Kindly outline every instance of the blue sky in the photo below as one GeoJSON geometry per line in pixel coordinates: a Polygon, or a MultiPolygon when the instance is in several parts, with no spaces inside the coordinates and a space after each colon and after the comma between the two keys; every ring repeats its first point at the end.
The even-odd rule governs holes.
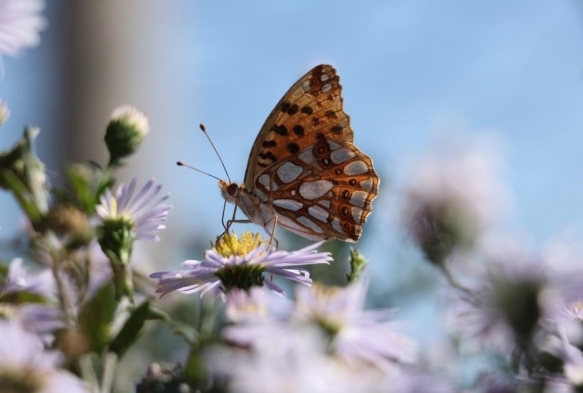
{"type": "MultiPolygon", "coordinates": [[[[112,109],[121,104],[133,104],[149,114],[153,129],[141,152],[132,160],[122,177],[138,172],[143,179],[154,175],[172,194],[174,210],[170,215],[167,234],[161,244],[170,248],[190,243],[199,233],[211,239],[220,232],[221,199],[215,180],[173,166],[178,159],[223,177],[222,168],[197,126],[204,121],[233,178],[242,181],[250,147],[266,116],[288,87],[311,67],[324,62],[336,66],[344,88],[345,109],[351,117],[357,146],[372,157],[383,181],[381,198],[391,198],[403,177],[405,163],[430,148],[443,133],[480,137],[493,134],[500,140],[507,163],[505,176],[517,202],[510,226],[541,244],[571,227],[580,235],[583,218],[583,56],[582,7],[576,1],[501,1],[483,2],[411,0],[356,3],[331,1],[259,2],[176,1],[172,2],[132,1],[110,7],[120,7],[119,13],[76,12],[77,24],[91,28],[95,35],[84,38],[87,45],[117,41],[125,60],[114,67],[93,67],[94,76],[122,88],[93,109],[102,123],[89,123],[77,131],[99,146],[101,135],[87,132],[102,129],[112,109]],[[104,35],[123,24],[122,35],[111,38],[104,35]]],[[[17,58],[5,58],[5,77],[0,83],[0,96],[8,100],[12,113],[11,121],[0,130],[0,148],[11,145],[27,122],[42,127],[38,151],[56,173],[61,162],[51,154],[68,113],[62,90],[67,77],[66,44],[71,42],[68,2],[52,2],[46,12],[50,26],[42,35],[42,44],[17,58]]],[[[2,195],[2,234],[8,234],[19,221],[9,197],[2,195]]],[[[373,212],[370,226],[385,234],[385,222],[373,212]]],[[[100,146],[92,158],[105,157],[100,146]]],[[[171,257],[166,263],[176,265],[181,259],[171,257]]],[[[98,61],[110,66],[110,59],[103,58],[98,61]]],[[[372,242],[365,245],[376,256],[372,242]]]]}

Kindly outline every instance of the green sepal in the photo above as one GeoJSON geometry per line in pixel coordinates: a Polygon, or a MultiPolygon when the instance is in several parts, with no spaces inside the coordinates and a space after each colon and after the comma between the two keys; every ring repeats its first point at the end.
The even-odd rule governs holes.
{"type": "Polygon", "coordinates": [[[34,203],[25,184],[11,171],[7,169],[0,169],[0,185],[4,188],[11,190],[20,206],[33,224],[39,222],[41,218],[41,214],[38,208],[34,203]]]}

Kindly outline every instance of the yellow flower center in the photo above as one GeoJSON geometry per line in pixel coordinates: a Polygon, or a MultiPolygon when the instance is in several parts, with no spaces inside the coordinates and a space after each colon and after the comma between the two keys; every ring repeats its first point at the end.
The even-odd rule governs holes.
{"type": "Polygon", "coordinates": [[[110,213],[111,217],[115,217],[118,215],[117,208],[117,201],[115,197],[111,197],[111,208],[110,213]]]}
{"type": "Polygon", "coordinates": [[[240,256],[244,256],[260,245],[265,243],[265,241],[261,239],[259,233],[252,233],[246,230],[239,239],[235,233],[228,233],[218,239],[214,245],[211,242],[211,247],[225,258],[228,258],[233,255],[240,256]]]}
{"type": "Polygon", "coordinates": [[[570,311],[574,314],[575,314],[579,315],[581,312],[583,308],[583,301],[577,301],[570,303],[567,308],[570,311]]]}
{"type": "MultiPolygon", "coordinates": [[[[324,310],[316,308],[315,310],[312,304],[307,304],[298,299],[296,302],[296,308],[311,316],[311,320],[318,325],[327,333],[331,336],[335,336],[340,331],[344,325],[345,316],[343,310],[337,310],[333,312],[324,306],[324,310]]],[[[317,302],[321,305],[332,302],[342,288],[334,286],[327,286],[316,283],[311,287],[317,302]]]]}

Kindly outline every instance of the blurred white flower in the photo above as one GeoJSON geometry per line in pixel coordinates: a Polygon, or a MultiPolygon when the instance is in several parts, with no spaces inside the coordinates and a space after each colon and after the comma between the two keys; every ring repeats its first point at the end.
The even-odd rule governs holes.
{"type": "Polygon", "coordinates": [[[506,248],[504,242],[499,242],[489,253],[485,252],[484,264],[482,272],[477,272],[472,283],[465,284],[467,291],[456,288],[452,296],[453,303],[448,310],[452,330],[462,335],[464,348],[472,351],[485,349],[506,353],[513,348],[530,343],[541,320],[550,317],[550,310],[545,307],[544,295],[551,289],[551,281],[547,271],[539,259],[523,248],[517,247],[508,242],[506,248]]]}
{"type": "Polygon", "coordinates": [[[0,386],[8,388],[8,391],[35,393],[52,393],[63,392],[74,393],[89,392],[87,386],[73,375],[58,367],[62,359],[61,354],[55,351],[45,351],[41,340],[36,335],[26,332],[16,323],[5,321],[0,321],[0,363],[0,386]]]}
{"type": "Polygon", "coordinates": [[[15,258],[10,263],[7,276],[0,287],[0,294],[5,295],[10,293],[23,292],[28,292],[47,297],[51,297],[55,295],[56,291],[56,287],[52,273],[49,269],[43,269],[39,272],[31,273],[24,265],[24,261],[20,258],[15,258]]]}
{"type": "Polygon", "coordinates": [[[583,303],[583,243],[570,239],[561,237],[552,241],[544,247],[541,253],[541,258],[550,276],[554,277],[556,283],[555,287],[559,290],[561,303],[558,306],[572,318],[580,320],[583,315],[581,310],[583,303]]]}
{"type": "Polygon", "coordinates": [[[251,347],[264,346],[266,338],[272,336],[285,340],[290,332],[310,328],[321,333],[321,338],[327,344],[321,344],[327,354],[355,370],[363,370],[370,366],[384,374],[395,375],[399,373],[401,364],[414,362],[417,357],[417,342],[397,332],[392,325],[386,322],[395,313],[390,310],[364,310],[364,300],[367,288],[367,280],[363,282],[357,282],[343,288],[335,288],[316,285],[312,288],[300,286],[296,288],[296,303],[291,307],[280,308],[280,317],[270,319],[253,319],[256,323],[241,323],[230,326],[224,330],[224,337],[238,344],[251,347]]]}
{"type": "Polygon", "coordinates": [[[326,287],[316,284],[312,288],[298,287],[296,291],[296,305],[291,318],[302,323],[312,323],[322,328],[331,338],[330,350],[337,356],[348,364],[354,366],[361,364],[371,364],[378,367],[385,372],[394,371],[396,364],[415,362],[417,355],[417,343],[410,338],[397,332],[392,325],[386,322],[394,315],[394,311],[386,309],[378,310],[364,310],[364,305],[368,284],[368,279],[364,279],[343,287],[326,287]]]}
{"type": "Polygon", "coordinates": [[[65,327],[65,324],[63,320],[61,310],[53,306],[49,305],[30,303],[20,305],[0,302],[0,319],[5,319],[19,324],[25,330],[38,336],[47,347],[51,346],[54,340],[54,332],[65,327]]]}
{"type": "Polygon", "coordinates": [[[24,48],[33,47],[39,44],[40,40],[39,32],[46,27],[46,19],[40,15],[44,7],[44,1],[40,0],[0,0],[0,57],[2,54],[11,55],[16,55],[21,52],[24,48]]]}
{"type": "Polygon", "coordinates": [[[255,286],[247,290],[236,288],[231,289],[225,296],[226,314],[229,321],[236,323],[261,321],[267,318],[267,308],[265,300],[265,292],[262,287],[255,286]]]}
{"type": "Polygon", "coordinates": [[[379,385],[383,380],[383,375],[379,373],[352,370],[343,363],[332,357],[326,355],[326,340],[317,329],[299,325],[288,329],[282,325],[278,328],[261,329],[262,337],[254,342],[253,351],[237,349],[230,347],[213,347],[205,356],[205,364],[211,373],[227,381],[227,392],[280,393],[327,392],[344,393],[362,393],[387,392],[386,387],[379,385]]]}
{"type": "Polygon", "coordinates": [[[406,227],[431,261],[440,264],[457,246],[471,245],[484,229],[496,222],[504,213],[507,206],[508,193],[500,178],[501,159],[493,149],[478,143],[472,145],[447,147],[427,155],[418,164],[415,171],[408,182],[405,193],[406,197],[403,218],[406,227]]]}

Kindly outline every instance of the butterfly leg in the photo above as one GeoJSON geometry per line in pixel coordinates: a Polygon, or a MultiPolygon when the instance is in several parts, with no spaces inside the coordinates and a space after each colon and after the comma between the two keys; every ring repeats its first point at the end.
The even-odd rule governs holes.
{"type": "Polygon", "coordinates": [[[222,238],[223,236],[227,234],[230,229],[231,225],[235,223],[244,223],[248,224],[253,222],[252,221],[247,219],[230,219],[232,220],[228,220],[226,224],[225,231],[218,236],[218,238],[222,238]]]}
{"type": "Polygon", "coordinates": [[[271,248],[273,241],[275,241],[276,249],[277,251],[279,247],[279,240],[275,237],[275,233],[278,220],[278,216],[274,214],[273,219],[273,225],[271,230],[270,232],[267,228],[268,225],[265,226],[265,230],[270,236],[270,238],[268,248],[269,249],[271,248]]]}
{"type": "Polygon", "coordinates": [[[235,219],[238,206],[236,203],[233,212],[233,214],[231,219],[227,221],[226,226],[224,220],[226,204],[226,200],[225,203],[223,207],[222,222],[223,226],[225,230],[224,233],[228,233],[229,229],[232,224],[233,223],[238,221],[235,219]]]}

